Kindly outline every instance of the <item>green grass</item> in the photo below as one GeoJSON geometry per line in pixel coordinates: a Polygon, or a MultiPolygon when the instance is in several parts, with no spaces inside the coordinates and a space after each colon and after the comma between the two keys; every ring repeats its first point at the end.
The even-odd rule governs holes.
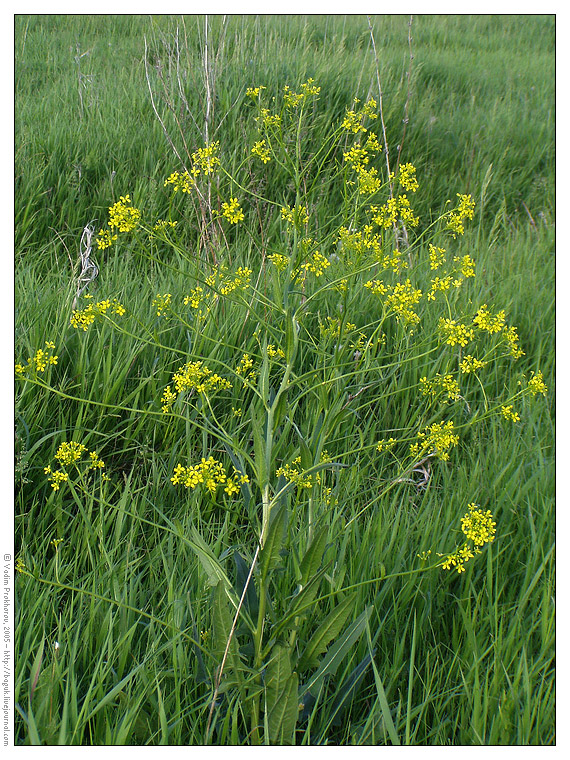
{"type": "MultiPolygon", "coordinates": [[[[333,288],[303,303],[265,257],[286,250],[287,238],[269,203],[244,205],[250,237],[226,225],[227,242],[204,243],[195,208],[162,184],[178,164],[152,111],[145,77],[144,36],[153,62],[168,64],[167,48],[178,25],[186,110],[170,90],[190,153],[203,145],[205,96],[200,71],[205,17],[17,16],[16,21],[16,361],[24,362],[50,339],[57,345],[58,365],[16,386],[16,545],[27,569],[16,581],[16,744],[250,744],[280,735],[262,721],[273,683],[291,684],[279,641],[288,643],[290,662],[301,678],[291,702],[303,702],[293,737],[301,745],[554,745],[554,43],[554,17],[419,16],[414,18],[409,92],[408,16],[373,16],[390,156],[396,156],[407,97],[409,117],[401,156],[416,166],[421,188],[412,199],[422,234],[459,193],[471,193],[478,205],[464,237],[445,241],[450,253],[475,258],[477,275],[448,300],[424,309],[416,337],[381,315],[377,299],[356,285],[377,274],[359,273],[345,304],[333,288]],[[523,420],[516,425],[487,412],[477,382],[459,377],[467,399],[436,410],[418,395],[419,379],[456,368],[456,349],[437,347],[437,318],[474,313],[483,302],[517,328],[525,355],[516,361],[494,359],[483,377],[489,407],[507,402],[539,368],[549,389],[547,397],[514,402],[523,420]],[[72,276],[82,230],[90,220],[105,227],[108,207],[128,192],[147,217],[180,219],[171,243],[122,238],[114,248],[96,253],[101,273],[89,290],[96,300],[117,297],[128,314],[79,332],[68,325],[75,288],[72,276]],[[171,293],[174,305],[211,271],[213,256],[230,267],[251,266],[257,289],[223,298],[204,325],[158,317],[150,305],[157,293],[171,293]],[[398,478],[415,433],[451,410],[461,439],[447,463],[433,459],[426,488],[398,478]],[[233,382],[233,389],[212,396],[211,409],[179,405],[165,418],[159,398],[182,363],[198,360],[233,382]],[[171,485],[174,466],[211,456],[244,467],[252,482],[233,500],[171,485]],[[432,566],[460,542],[460,519],[471,501],[493,512],[498,536],[457,575],[432,566]],[[103,457],[110,482],[76,478],[55,492],[43,472],[62,441],[80,441],[103,457]],[[266,523],[266,477],[274,494],[286,484],[275,471],[301,455],[304,470],[318,462],[323,447],[338,466],[319,472],[332,493],[290,489],[275,501],[273,527],[266,523]],[[216,668],[260,534],[277,548],[263,552],[235,632],[241,654],[231,653],[210,723],[216,668]],[[387,341],[355,361],[354,347],[321,336],[319,325],[326,315],[343,316],[368,335],[380,323],[387,341]],[[320,671],[303,665],[302,652],[329,615],[339,614],[344,603],[348,613],[319,662],[338,649],[338,656],[306,694],[302,691],[320,671]],[[254,360],[260,377],[247,389],[234,371],[246,351],[254,360]],[[269,364],[263,381],[263,334],[289,357],[269,364]],[[293,372],[285,406],[272,406],[288,364],[293,372]],[[378,439],[397,437],[393,455],[375,452],[378,439]],[[266,602],[267,624],[260,641],[257,611],[266,602]],[[287,614],[298,597],[310,601],[288,621],[287,614]],[[282,538],[276,526],[281,504],[286,514],[282,538]],[[214,589],[214,575],[228,583],[226,595],[214,589]],[[313,569],[301,587],[303,561],[313,569]],[[416,555],[432,551],[424,567],[416,555]]],[[[296,202],[291,178],[271,164],[256,186],[243,159],[254,135],[246,87],[264,85],[268,98],[313,76],[322,89],[305,149],[322,145],[355,98],[378,97],[367,17],[234,16],[210,18],[210,52],[219,56],[209,137],[220,141],[222,164],[246,186],[277,203],[296,202]]],[[[340,185],[328,185],[327,168],[309,198],[311,221],[318,220],[319,244],[328,256],[343,209],[340,185]]],[[[426,245],[415,247],[409,276],[426,292],[430,287],[426,245]]],[[[164,110],[167,126],[182,151],[173,116],[164,110]]]]}

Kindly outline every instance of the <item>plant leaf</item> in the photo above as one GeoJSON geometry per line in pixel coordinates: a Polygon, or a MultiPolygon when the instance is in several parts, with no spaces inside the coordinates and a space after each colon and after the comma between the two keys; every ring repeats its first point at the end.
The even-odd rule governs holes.
{"type": "Polygon", "coordinates": [[[309,678],[303,687],[299,695],[301,698],[308,690],[316,694],[326,676],[335,674],[343,658],[360,636],[366,625],[372,610],[370,605],[346,630],[328,652],[321,662],[320,666],[316,672],[309,678]]]}
{"type": "Polygon", "coordinates": [[[280,505],[274,509],[270,517],[268,532],[263,548],[260,553],[260,569],[262,581],[266,578],[269,571],[277,565],[280,559],[280,551],[283,544],[287,515],[285,505],[280,505]]]}
{"type": "Polygon", "coordinates": [[[324,526],[314,537],[300,564],[301,578],[302,585],[306,585],[310,577],[315,574],[320,567],[328,535],[328,526],[324,526]]]}
{"type": "Polygon", "coordinates": [[[310,638],[298,664],[299,671],[318,665],[318,657],[325,652],[331,641],[337,637],[342,629],[354,608],[356,601],[356,592],[344,598],[331,612],[330,612],[310,638]]]}

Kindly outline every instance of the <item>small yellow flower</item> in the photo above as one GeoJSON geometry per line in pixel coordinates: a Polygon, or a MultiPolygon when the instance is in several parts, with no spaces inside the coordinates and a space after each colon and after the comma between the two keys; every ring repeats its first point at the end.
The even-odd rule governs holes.
{"type": "Polygon", "coordinates": [[[520,421],[520,417],[517,412],[513,411],[513,405],[509,405],[507,406],[501,406],[501,412],[504,418],[511,421],[516,422],[520,421]]]}
{"type": "Polygon", "coordinates": [[[231,224],[237,224],[245,218],[237,198],[231,198],[229,203],[225,202],[222,203],[222,214],[231,224]]]}
{"type": "Polygon", "coordinates": [[[546,395],[548,389],[544,382],[542,372],[538,371],[536,374],[532,371],[532,376],[527,385],[528,390],[532,393],[533,397],[534,396],[539,393],[546,395]]]}

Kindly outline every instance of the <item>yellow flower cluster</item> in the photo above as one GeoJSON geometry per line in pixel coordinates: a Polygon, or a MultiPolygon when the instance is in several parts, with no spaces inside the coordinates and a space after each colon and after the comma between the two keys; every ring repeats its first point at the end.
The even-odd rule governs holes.
{"type": "Polygon", "coordinates": [[[230,389],[232,386],[229,381],[212,372],[208,367],[204,366],[202,361],[185,363],[173,376],[173,382],[177,393],[172,391],[171,386],[167,386],[162,397],[162,412],[167,413],[179,394],[194,390],[199,394],[207,394],[213,391],[223,389],[230,389]]]}
{"type": "Polygon", "coordinates": [[[461,521],[461,528],[468,540],[472,541],[476,547],[482,546],[486,543],[490,543],[495,539],[496,524],[490,511],[483,512],[476,504],[472,503],[468,505],[468,511],[461,521]]]}
{"type": "Polygon", "coordinates": [[[159,231],[164,230],[168,228],[172,228],[176,227],[178,223],[177,221],[173,221],[158,219],[153,226],[153,231],[159,231]]]}
{"type": "Polygon", "coordinates": [[[205,319],[212,307],[216,303],[220,296],[226,296],[239,289],[245,289],[250,285],[252,270],[246,267],[239,267],[233,275],[227,273],[227,267],[222,264],[213,271],[205,280],[206,290],[201,286],[197,286],[191,290],[189,295],[184,296],[183,304],[189,306],[196,312],[196,316],[200,319],[205,319]]]}
{"type": "MultiPolygon", "coordinates": [[[[126,309],[115,299],[112,301],[105,299],[96,303],[90,301],[87,306],[82,309],[73,310],[70,320],[71,326],[77,329],[87,330],[97,317],[105,316],[109,311],[111,315],[124,316],[126,309]]],[[[88,295],[84,297],[90,299],[93,297],[88,295]]]]}
{"type": "Polygon", "coordinates": [[[500,332],[505,328],[506,320],[505,310],[500,311],[494,316],[491,315],[486,304],[484,304],[479,309],[476,315],[473,319],[473,322],[480,330],[485,331],[491,334],[500,332]]]}
{"type": "Polygon", "coordinates": [[[267,88],[264,86],[259,86],[255,88],[247,88],[246,92],[246,96],[253,98],[257,98],[260,94],[262,90],[267,88]]]}
{"type": "Polygon", "coordinates": [[[375,152],[381,150],[376,135],[371,134],[363,148],[359,142],[354,146],[343,154],[344,159],[357,174],[359,193],[363,195],[371,195],[381,188],[381,181],[376,168],[366,169],[369,162],[369,152],[375,152]]]}
{"type": "Polygon", "coordinates": [[[235,370],[237,375],[242,376],[250,382],[255,382],[257,376],[257,372],[253,368],[254,362],[250,355],[247,353],[242,356],[242,357],[238,365],[235,370]]]}
{"type": "Polygon", "coordinates": [[[447,224],[446,229],[450,230],[454,239],[459,235],[464,235],[463,219],[473,219],[474,213],[475,203],[472,199],[472,195],[464,195],[457,193],[459,201],[455,209],[447,213],[447,224]]]}
{"type": "Polygon", "coordinates": [[[307,224],[309,219],[306,207],[301,205],[292,208],[288,205],[281,208],[281,218],[287,221],[291,225],[299,229],[300,229],[307,224]]]}
{"type": "Polygon", "coordinates": [[[309,78],[306,82],[301,85],[301,93],[296,93],[291,91],[288,85],[285,85],[283,99],[286,106],[290,108],[296,108],[310,96],[318,95],[320,91],[320,87],[316,86],[313,78],[309,78]]]}
{"type": "Polygon", "coordinates": [[[305,279],[309,272],[313,274],[317,277],[321,276],[330,265],[330,261],[317,250],[311,252],[305,262],[295,273],[300,275],[301,279],[305,279]]]}
{"type": "Polygon", "coordinates": [[[269,150],[266,146],[266,140],[262,140],[254,143],[251,149],[251,154],[258,157],[264,164],[268,163],[271,159],[269,150]]]}
{"type": "Polygon", "coordinates": [[[325,325],[319,321],[320,330],[323,337],[331,337],[339,340],[341,336],[341,327],[343,334],[345,334],[356,330],[356,325],[346,321],[343,326],[340,318],[327,316],[325,325]]]}
{"type": "Polygon", "coordinates": [[[197,176],[201,171],[207,176],[213,174],[217,166],[221,165],[218,154],[220,145],[219,140],[215,142],[208,144],[203,148],[200,148],[192,154],[192,160],[193,164],[191,172],[193,176],[197,176]]]}
{"type": "Polygon", "coordinates": [[[201,462],[196,465],[188,467],[178,464],[175,468],[171,482],[175,485],[180,484],[187,488],[194,489],[202,484],[208,490],[210,494],[215,495],[219,486],[223,485],[226,493],[230,496],[239,492],[239,485],[250,481],[248,477],[234,469],[233,477],[228,477],[221,462],[211,456],[207,458],[202,457],[201,462]]]}
{"type": "Polygon", "coordinates": [[[58,357],[52,353],[55,349],[55,342],[46,340],[45,345],[46,350],[42,349],[38,349],[35,353],[33,357],[28,357],[26,366],[19,363],[15,365],[15,371],[17,376],[22,376],[31,371],[40,372],[44,373],[48,366],[57,365],[58,357]]]}
{"type": "MultiPolygon", "coordinates": [[[[72,466],[79,471],[79,464],[87,451],[88,453],[88,465],[87,470],[103,469],[105,465],[103,461],[95,451],[89,452],[85,445],[74,441],[61,443],[54,457],[61,468],[71,467],[72,466]]],[[[61,484],[69,481],[69,473],[64,469],[52,470],[50,466],[44,467],[44,473],[48,476],[48,480],[55,491],[59,490],[61,484]]],[[[108,480],[107,476],[103,475],[103,480],[108,480]]]]}
{"type": "Polygon", "coordinates": [[[164,183],[164,186],[172,185],[175,193],[179,190],[184,193],[190,193],[195,186],[196,183],[195,178],[186,171],[182,173],[176,171],[171,173],[164,183]]]}
{"type": "Polygon", "coordinates": [[[463,347],[467,345],[469,341],[474,340],[474,333],[473,329],[463,324],[447,318],[439,318],[438,329],[441,339],[451,346],[458,345],[463,347]]]}
{"type": "Polygon", "coordinates": [[[276,347],[272,344],[268,344],[267,347],[267,354],[270,359],[280,358],[281,359],[285,359],[285,355],[284,351],[280,348],[276,347]]]}
{"type": "Polygon", "coordinates": [[[455,569],[460,574],[465,571],[465,564],[477,554],[481,554],[481,548],[484,544],[493,542],[496,534],[496,523],[491,512],[487,509],[484,513],[475,503],[468,504],[468,511],[461,520],[461,529],[467,539],[460,547],[446,557],[441,564],[442,569],[447,570],[455,569]]]}
{"type": "Polygon", "coordinates": [[[109,216],[108,225],[113,233],[108,230],[101,229],[98,234],[97,239],[97,244],[99,249],[104,249],[110,247],[117,238],[117,232],[129,232],[135,229],[138,225],[141,218],[141,214],[140,210],[131,206],[130,194],[125,196],[120,196],[119,200],[109,208],[109,216]]]}
{"type": "Polygon", "coordinates": [[[442,279],[438,276],[437,276],[431,280],[430,289],[427,294],[427,301],[434,301],[436,297],[436,292],[446,292],[450,289],[453,282],[453,275],[448,275],[442,279]]]}
{"type": "Polygon", "coordinates": [[[278,114],[273,114],[266,108],[260,108],[260,117],[256,117],[256,122],[261,120],[263,127],[279,127],[281,124],[281,116],[278,114]]]}
{"type": "Polygon", "coordinates": [[[445,401],[456,400],[460,398],[460,388],[458,383],[451,374],[442,375],[438,372],[435,377],[429,380],[425,377],[420,378],[420,392],[424,395],[434,399],[443,394],[446,396],[445,401]]]}
{"type": "MultiPolygon", "coordinates": [[[[291,464],[286,464],[285,467],[280,467],[276,472],[277,477],[282,476],[291,483],[295,483],[300,488],[312,489],[314,485],[321,484],[321,478],[320,473],[316,473],[307,475],[301,465],[301,455],[293,460],[291,464]]],[[[321,462],[331,461],[328,454],[325,450],[321,456],[321,462]]]]}
{"type": "Polygon", "coordinates": [[[513,359],[517,359],[525,355],[519,345],[519,338],[516,327],[512,326],[510,327],[505,327],[504,332],[504,338],[506,342],[509,349],[509,352],[513,359]]]}
{"type": "Polygon", "coordinates": [[[218,155],[219,149],[219,140],[204,146],[191,154],[192,165],[189,171],[180,172],[176,171],[170,174],[168,178],[164,181],[164,186],[172,185],[174,192],[190,193],[196,185],[196,178],[202,173],[207,176],[213,174],[220,164],[220,160],[218,155]]]}
{"type": "Polygon", "coordinates": [[[445,423],[441,422],[433,424],[417,434],[418,442],[410,445],[410,454],[415,458],[427,454],[433,455],[437,456],[440,460],[445,461],[449,460],[449,450],[459,442],[459,437],[454,432],[454,424],[451,420],[445,423]]]}
{"type": "Polygon", "coordinates": [[[460,363],[460,369],[461,373],[465,374],[474,373],[478,370],[485,366],[487,362],[477,359],[471,355],[466,355],[460,363]]]}
{"type": "MultiPolygon", "coordinates": [[[[352,109],[347,111],[341,126],[344,129],[355,134],[361,132],[365,133],[367,130],[362,123],[364,118],[376,119],[377,115],[376,111],[377,105],[376,101],[371,97],[360,110],[352,109]]],[[[354,107],[360,102],[356,97],[354,100],[354,107]]]]}
{"type": "Polygon", "coordinates": [[[389,451],[393,448],[397,441],[392,437],[386,439],[382,439],[378,442],[376,446],[376,450],[380,453],[389,451]]]}
{"type": "Polygon", "coordinates": [[[161,316],[163,313],[167,313],[170,309],[170,306],[172,297],[170,293],[167,293],[162,295],[159,294],[153,299],[152,304],[153,308],[157,308],[156,309],[157,316],[161,316]]]}
{"type": "Polygon", "coordinates": [[[532,371],[532,376],[528,382],[527,387],[534,397],[539,393],[546,395],[548,389],[544,382],[542,372],[538,371],[536,374],[532,371]]]}
{"type": "MultiPolygon", "coordinates": [[[[410,162],[399,166],[398,181],[401,187],[410,192],[415,192],[420,187],[416,177],[416,169],[410,162]]],[[[395,174],[392,172],[390,176],[391,180],[395,180],[395,174]]]]}
{"type": "Polygon", "coordinates": [[[109,230],[101,229],[98,234],[96,240],[98,249],[103,250],[112,246],[113,242],[118,239],[118,235],[113,233],[113,236],[109,230]]]}
{"type": "Polygon", "coordinates": [[[513,405],[501,406],[501,411],[502,415],[505,419],[510,420],[513,422],[517,422],[521,419],[517,412],[513,411],[513,405]]]}
{"type": "Polygon", "coordinates": [[[230,198],[230,202],[222,202],[222,214],[231,224],[237,224],[245,218],[237,198],[230,198]]]}
{"type": "Polygon", "coordinates": [[[446,261],[445,253],[446,249],[434,246],[433,244],[429,244],[428,248],[429,254],[430,269],[435,270],[442,266],[446,261]]]}
{"type": "Polygon", "coordinates": [[[416,227],[419,223],[419,217],[415,216],[408,199],[405,194],[394,198],[389,198],[384,205],[380,207],[373,206],[369,207],[372,214],[372,220],[380,227],[387,229],[394,225],[399,220],[412,227],[416,227]]]}
{"type": "Polygon", "coordinates": [[[290,261],[289,257],[282,254],[277,253],[273,253],[268,256],[268,258],[278,271],[284,271],[288,266],[290,261]]]}
{"type": "Polygon", "coordinates": [[[390,309],[395,312],[398,320],[406,324],[417,324],[420,320],[419,316],[414,310],[414,308],[420,300],[422,296],[422,291],[414,287],[408,278],[404,283],[397,283],[393,286],[386,285],[383,281],[379,280],[368,281],[364,286],[370,290],[373,294],[381,296],[386,295],[385,302],[390,309]]]}

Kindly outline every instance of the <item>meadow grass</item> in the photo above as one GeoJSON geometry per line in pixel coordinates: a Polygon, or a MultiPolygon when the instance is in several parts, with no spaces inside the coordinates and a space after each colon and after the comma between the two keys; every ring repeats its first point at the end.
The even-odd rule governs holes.
{"type": "MultiPolygon", "coordinates": [[[[16,540],[22,571],[17,578],[16,739],[19,744],[404,744],[553,744],[554,718],[553,253],[553,17],[420,17],[413,19],[411,67],[407,16],[372,18],[383,90],[383,114],[393,159],[409,109],[401,162],[413,161],[421,185],[412,202],[424,230],[455,203],[456,193],[470,193],[476,203],[475,217],[448,247],[456,257],[473,256],[477,270],[446,303],[424,309],[417,334],[387,315],[364,284],[374,270],[366,259],[349,262],[354,284],[343,299],[328,272],[347,263],[335,241],[346,192],[327,164],[303,190],[330,269],[301,288],[292,274],[298,234],[265,202],[251,200],[242,224],[221,226],[224,236],[207,239],[199,222],[200,207],[163,184],[178,165],[151,108],[145,70],[145,34],[154,92],[166,125],[185,159],[202,145],[205,122],[210,142],[220,139],[222,166],[234,179],[219,201],[250,189],[280,205],[300,198],[294,175],[270,162],[266,175],[243,163],[255,113],[245,88],[265,85],[267,102],[313,76],[321,89],[303,138],[302,162],[310,161],[354,102],[379,96],[366,17],[237,17],[209,19],[209,45],[218,62],[209,117],[201,74],[205,18],[22,16],[16,18],[16,360],[23,363],[49,340],[56,344],[57,364],[42,372],[23,372],[16,398],[16,540]],[[481,394],[473,380],[462,399],[436,409],[419,394],[420,378],[457,367],[456,350],[437,341],[438,317],[474,314],[482,303],[505,311],[525,353],[516,363],[493,356],[481,394]],[[178,227],[153,237],[121,235],[114,247],[94,251],[101,271],[88,290],[95,300],[116,298],[128,310],[81,331],[69,326],[76,286],[72,276],[81,232],[92,218],[105,229],[108,208],[128,193],[148,219],[177,219],[178,227]],[[475,501],[493,513],[497,537],[459,573],[442,571],[437,555],[454,551],[467,504],[475,501]],[[236,497],[171,483],[176,464],[190,465],[212,455],[249,476],[236,497]],[[418,432],[451,409],[461,438],[447,462],[432,458],[424,472],[402,465],[418,432]],[[161,397],[183,363],[199,360],[231,382],[233,387],[161,410],[161,397]],[[82,468],[56,491],[44,471],[63,441],[79,441],[104,459],[108,482],[82,468]],[[518,424],[489,411],[516,395],[539,369],[550,392],[543,398],[517,400],[518,424]],[[203,320],[181,306],[183,297],[217,271],[211,316],[203,320]],[[252,269],[250,289],[223,294],[221,264],[252,269]],[[296,477],[311,478],[312,488],[293,488],[279,471],[299,458],[296,477]],[[155,67],[160,61],[173,111],[165,110],[155,67]],[[230,640],[229,630],[252,563],[255,569],[230,640]],[[247,353],[258,376],[245,382],[237,367],[247,353]],[[326,316],[357,325],[327,336],[326,316]],[[281,274],[267,256],[289,252],[289,271],[281,274]],[[318,633],[330,637],[312,661],[306,649],[318,633]],[[182,70],[186,106],[166,74],[182,70]],[[157,315],[156,294],[170,294],[172,306],[157,315]],[[377,442],[396,437],[396,449],[378,453],[377,442]],[[283,356],[269,356],[267,343],[282,348],[283,356]],[[359,332],[384,340],[358,343],[359,332]],[[217,678],[228,640],[224,679],[217,678]]],[[[432,280],[424,244],[412,244],[409,271],[425,295],[432,280]]]]}

